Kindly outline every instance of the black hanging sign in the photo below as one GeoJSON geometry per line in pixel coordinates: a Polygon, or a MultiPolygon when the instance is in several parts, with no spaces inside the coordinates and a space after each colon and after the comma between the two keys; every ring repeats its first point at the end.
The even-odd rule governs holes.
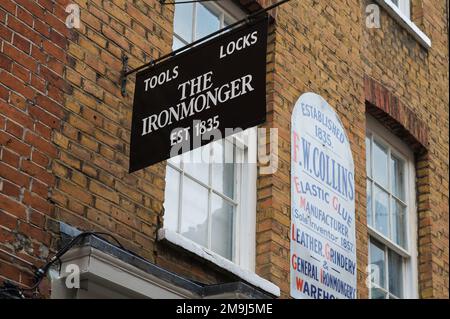
{"type": "Polygon", "coordinates": [[[266,120],[266,65],[267,31],[268,19],[266,14],[263,17],[210,40],[153,67],[137,73],[133,107],[130,154],[130,173],[191,150],[232,134],[235,129],[246,129],[262,123],[266,120]]]}

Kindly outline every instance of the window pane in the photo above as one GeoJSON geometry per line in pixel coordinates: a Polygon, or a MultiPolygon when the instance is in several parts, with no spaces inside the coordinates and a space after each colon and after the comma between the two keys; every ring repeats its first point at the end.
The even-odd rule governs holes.
{"type": "Polygon", "coordinates": [[[389,219],[389,197],[387,193],[382,190],[378,187],[374,185],[374,189],[375,211],[375,229],[387,237],[389,237],[388,225],[389,219]]]}
{"type": "Polygon", "coordinates": [[[391,161],[391,183],[392,193],[399,198],[404,201],[405,200],[405,196],[404,185],[405,184],[404,177],[404,163],[402,160],[392,156],[391,161]]]}
{"type": "MultiPolygon", "coordinates": [[[[223,18],[223,26],[222,24],[221,28],[227,27],[227,26],[232,24],[236,22],[238,19],[233,18],[235,17],[228,16],[226,13],[223,18]]],[[[224,34],[230,31],[231,30],[225,30],[225,31],[220,34],[224,34]]]]}
{"type": "Polygon", "coordinates": [[[388,258],[388,262],[389,284],[389,292],[399,298],[403,298],[403,277],[402,264],[403,260],[401,256],[390,250],[389,249],[388,258]]]}
{"type": "Polygon", "coordinates": [[[378,286],[385,288],[386,282],[385,278],[386,274],[385,263],[385,255],[383,246],[371,240],[370,245],[370,258],[369,262],[371,267],[372,273],[372,282],[378,286]]]}
{"type": "Polygon", "coordinates": [[[172,158],[168,159],[168,162],[172,164],[174,166],[178,168],[180,167],[181,157],[181,155],[177,155],[179,156],[176,156],[172,158]]]}
{"type": "Polygon", "coordinates": [[[386,293],[382,290],[378,288],[371,288],[371,299],[386,299],[387,293],[386,293]]]}
{"type": "Polygon", "coordinates": [[[172,49],[173,51],[185,46],[185,44],[177,38],[175,37],[173,37],[173,44],[172,49]]]}
{"type": "Polygon", "coordinates": [[[211,232],[211,249],[215,252],[228,259],[232,260],[233,239],[234,217],[234,206],[215,194],[212,195],[211,208],[212,227],[211,232]]]}
{"type": "Polygon", "coordinates": [[[208,214],[208,190],[199,184],[187,177],[184,177],[183,186],[182,219],[181,230],[181,234],[201,245],[206,246],[207,244],[207,234],[208,222],[207,218],[208,214]]]}
{"type": "Polygon", "coordinates": [[[234,198],[234,147],[231,143],[222,141],[216,142],[212,144],[213,152],[212,177],[212,185],[214,189],[230,198],[234,198]]]}
{"type": "Polygon", "coordinates": [[[225,27],[232,24],[237,21],[237,19],[232,17],[227,14],[224,15],[224,20],[223,27],[225,27]]]}
{"type": "Polygon", "coordinates": [[[367,219],[368,225],[373,227],[373,221],[372,202],[372,186],[370,181],[368,179],[367,182],[366,192],[367,204],[367,219]]]}
{"type": "Polygon", "coordinates": [[[396,200],[392,200],[392,236],[392,240],[397,244],[406,249],[407,249],[406,240],[406,207],[400,202],[396,200]]]}
{"type": "Polygon", "coordinates": [[[177,231],[178,217],[179,192],[180,180],[180,173],[174,169],[167,165],[166,179],[165,197],[164,204],[164,227],[173,231],[177,231]]]}
{"type": "Polygon", "coordinates": [[[387,189],[388,185],[388,160],[387,149],[382,146],[375,141],[374,140],[373,147],[373,163],[374,169],[373,174],[374,178],[379,184],[387,189]]]}
{"type": "Polygon", "coordinates": [[[215,31],[219,30],[220,25],[220,21],[218,17],[214,13],[209,10],[202,4],[197,4],[196,31],[196,40],[201,38],[215,31]]]}
{"type": "Polygon", "coordinates": [[[175,6],[174,23],[174,32],[183,39],[187,42],[192,42],[192,32],[193,10],[193,4],[191,3],[189,4],[177,5],[175,6]]]}
{"type": "Polygon", "coordinates": [[[201,147],[187,153],[183,154],[184,171],[188,174],[199,180],[204,183],[209,185],[209,161],[210,163],[209,155],[210,145],[205,146],[201,147]]]}
{"type": "Polygon", "coordinates": [[[365,139],[366,151],[366,173],[368,177],[372,177],[371,168],[371,155],[370,157],[371,150],[370,152],[371,146],[371,142],[369,137],[367,135],[365,139]]]}
{"type": "Polygon", "coordinates": [[[392,3],[400,9],[402,13],[406,15],[407,18],[410,18],[410,0],[390,0],[391,2],[392,3]]]}

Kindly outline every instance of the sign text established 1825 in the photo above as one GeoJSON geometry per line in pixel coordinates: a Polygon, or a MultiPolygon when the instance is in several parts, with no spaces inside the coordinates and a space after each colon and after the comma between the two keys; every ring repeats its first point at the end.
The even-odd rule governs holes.
{"type": "Polygon", "coordinates": [[[232,134],[238,129],[246,129],[264,123],[266,116],[266,81],[267,15],[255,21],[214,38],[151,68],[137,73],[133,109],[130,155],[130,173],[191,150],[232,134]]]}

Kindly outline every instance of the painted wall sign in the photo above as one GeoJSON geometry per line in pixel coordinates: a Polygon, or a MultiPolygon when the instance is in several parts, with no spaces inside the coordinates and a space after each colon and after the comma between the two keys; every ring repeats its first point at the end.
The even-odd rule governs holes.
{"type": "Polygon", "coordinates": [[[313,93],[306,93],[296,102],[291,121],[291,243],[290,288],[292,297],[302,299],[356,299],[357,274],[356,269],[355,224],[355,204],[354,165],[350,145],[342,124],[334,111],[322,97],[313,93]]]}
{"type": "Polygon", "coordinates": [[[264,15],[256,21],[210,40],[149,69],[137,73],[133,107],[130,154],[130,173],[169,158],[186,152],[232,134],[234,129],[239,128],[243,130],[264,123],[266,116],[266,56],[268,15],[264,15]]]}

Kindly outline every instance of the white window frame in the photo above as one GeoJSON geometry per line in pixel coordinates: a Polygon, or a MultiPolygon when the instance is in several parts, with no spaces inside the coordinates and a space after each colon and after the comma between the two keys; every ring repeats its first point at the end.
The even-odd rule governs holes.
{"type": "MultiPolygon", "coordinates": [[[[240,178],[236,179],[238,183],[235,185],[238,198],[235,199],[238,203],[235,214],[235,230],[233,256],[233,262],[183,236],[173,229],[169,229],[164,226],[158,233],[158,239],[161,240],[165,239],[194,253],[201,257],[209,260],[219,266],[232,272],[251,283],[264,289],[275,295],[279,296],[280,292],[279,288],[275,285],[260,277],[255,274],[256,242],[257,164],[257,128],[250,128],[243,132],[226,138],[237,146],[245,148],[244,155],[238,169],[240,178]]],[[[219,10],[223,11],[221,22],[222,23],[225,15],[230,19],[238,20],[244,17],[245,14],[234,4],[230,1],[224,1],[219,3],[207,2],[201,3],[210,10],[216,12],[219,10]]],[[[186,42],[181,39],[174,32],[174,36],[184,43],[186,42]]],[[[169,166],[179,171],[180,170],[168,162],[169,166]]],[[[180,229],[180,222],[181,218],[179,218],[178,225],[178,229],[180,229]]],[[[195,181],[200,182],[191,176],[188,176],[195,181]]],[[[193,29],[193,35],[195,40],[195,29],[193,29]]],[[[198,4],[194,3],[194,11],[198,4]]],[[[193,21],[193,28],[197,24],[193,21]]],[[[195,11],[193,16],[195,20],[195,11]]],[[[180,201],[182,196],[180,192],[180,201]]],[[[203,182],[201,185],[206,186],[203,182]]]]}
{"type": "Polygon", "coordinates": [[[431,40],[411,19],[411,9],[410,4],[406,5],[401,5],[402,8],[396,5],[390,0],[375,0],[378,4],[384,8],[392,18],[398,22],[401,26],[405,28],[408,33],[412,36],[427,50],[431,48],[432,44],[431,40]],[[409,14],[405,14],[404,12],[409,12],[409,14]],[[407,8],[408,5],[409,11],[407,8]]]}
{"type": "MultiPolygon", "coordinates": [[[[235,247],[233,250],[239,261],[239,264],[221,256],[209,249],[204,247],[185,237],[176,231],[164,227],[158,230],[158,240],[165,240],[211,262],[219,267],[228,271],[249,283],[264,290],[275,296],[280,297],[280,288],[271,282],[259,276],[255,272],[256,240],[256,205],[257,199],[256,195],[257,191],[257,132],[256,128],[251,128],[237,135],[226,138],[229,139],[235,139],[234,143],[245,143],[246,150],[243,166],[241,176],[241,202],[235,214],[235,224],[238,228],[237,235],[234,242],[235,247]],[[248,135],[244,139],[242,135],[248,135]]],[[[169,162],[167,165],[173,166],[169,162]]]]}
{"type": "MultiPolygon", "coordinates": [[[[236,171],[235,190],[236,198],[232,201],[237,204],[235,214],[235,219],[233,251],[232,262],[247,270],[255,271],[256,233],[256,180],[257,174],[256,159],[256,153],[248,155],[247,149],[249,145],[244,145],[243,140],[248,138],[248,142],[256,144],[256,127],[243,132],[240,136],[228,137],[227,139],[235,145],[241,145],[241,149],[245,147],[244,156],[254,156],[255,158],[250,158],[252,165],[247,165],[245,170],[242,164],[234,166],[236,171]],[[241,229],[241,225],[247,225],[246,229],[241,229]],[[239,139],[242,143],[235,143],[239,139]],[[246,134],[245,139],[243,134],[246,134]],[[248,212],[254,212],[253,214],[248,212]]],[[[219,4],[214,2],[193,3],[192,41],[196,41],[196,11],[199,5],[202,5],[216,14],[220,13],[220,26],[222,27],[225,19],[238,21],[244,17],[244,13],[234,4],[230,1],[224,1],[219,4]]],[[[188,174],[186,175],[194,181],[207,188],[210,196],[213,191],[210,187],[192,176],[188,174]]],[[[173,36],[183,43],[188,44],[182,37],[178,36],[174,30],[173,36]]],[[[206,248],[209,252],[219,259],[225,258],[206,248]]],[[[178,213],[179,213],[182,199],[182,189],[179,198],[180,201],[178,213]]],[[[169,166],[175,169],[179,172],[181,170],[168,162],[169,166]]],[[[181,218],[179,214],[178,223],[178,231],[180,228],[181,218]]],[[[243,158],[239,158],[238,161],[248,163],[243,158]]],[[[210,224],[210,210],[208,207],[208,218],[210,224]]],[[[208,236],[208,247],[211,240],[208,236]]],[[[180,176],[183,178],[184,171],[180,176]]],[[[222,196],[222,194],[217,195],[222,196]]]]}
{"type": "MultiPolygon", "coordinates": [[[[246,157],[241,171],[240,194],[241,201],[239,207],[239,212],[236,212],[236,225],[238,229],[235,240],[234,254],[238,263],[233,262],[206,248],[183,236],[177,232],[163,227],[158,230],[158,240],[165,240],[194,254],[237,276],[243,280],[277,297],[280,297],[280,288],[271,282],[259,276],[255,272],[256,244],[256,213],[257,191],[257,132],[256,128],[251,128],[242,133],[248,135],[249,144],[246,146],[248,151],[244,153],[246,157]]],[[[221,26],[223,23],[225,14],[229,18],[237,21],[242,19],[245,15],[240,8],[229,0],[218,3],[208,2],[201,3],[211,11],[222,10],[223,14],[221,20],[221,26]]],[[[186,42],[174,32],[174,37],[182,43],[186,42]]],[[[195,21],[193,21],[193,34],[192,36],[195,40],[195,21]]],[[[234,138],[242,143],[241,139],[235,135],[234,138]]],[[[193,16],[195,20],[195,11],[193,16]]]]}
{"type": "MultiPolygon", "coordinates": [[[[220,4],[216,2],[211,2],[193,3],[192,12],[193,16],[192,27],[192,41],[198,40],[196,37],[196,12],[199,5],[201,4],[214,13],[219,13],[220,17],[220,27],[223,28],[225,20],[229,20],[237,21],[242,19],[246,16],[243,11],[230,1],[221,1],[220,4]]],[[[185,45],[190,44],[179,35],[174,30],[173,35],[176,39],[185,45]]]]}
{"type": "MultiPolygon", "coordinates": [[[[180,180],[177,217],[177,229],[170,229],[164,225],[165,229],[180,233],[183,210],[182,206],[183,196],[183,177],[185,176],[208,190],[208,202],[210,203],[212,194],[225,198],[229,202],[233,202],[235,205],[233,224],[233,238],[232,257],[231,261],[244,269],[254,271],[255,267],[256,201],[256,185],[257,177],[256,154],[250,145],[256,145],[257,141],[257,137],[256,128],[251,128],[241,133],[225,138],[234,148],[238,149],[236,160],[234,164],[234,190],[235,198],[232,199],[221,193],[213,189],[211,185],[212,171],[212,163],[203,163],[209,166],[209,182],[207,184],[185,171],[181,165],[177,166],[169,161],[166,164],[180,174],[180,180]]],[[[209,249],[211,245],[211,215],[210,204],[208,206],[208,247],[200,246],[211,254],[215,255],[219,258],[225,258],[209,249]]]]}
{"type": "Polygon", "coordinates": [[[396,0],[398,1],[398,5],[397,6],[393,0],[385,0],[391,3],[393,5],[397,7],[398,7],[401,12],[407,19],[411,20],[411,0],[396,0]]]}
{"type": "MultiPolygon", "coordinates": [[[[407,249],[400,246],[395,243],[368,224],[369,242],[371,237],[385,246],[385,257],[388,248],[400,255],[403,259],[403,299],[415,299],[419,297],[418,286],[418,251],[417,247],[418,243],[417,235],[418,229],[417,216],[415,168],[414,154],[407,146],[404,142],[390,132],[376,120],[368,114],[366,121],[366,136],[370,135],[372,139],[371,145],[373,145],[373,137],[384,146],[388,147],[389,151],[388,155],[393,154],[404,161],[405,169],[405,201],[407,204],[405,223],[405,233],[407,249]]],[[[389,287],[388,268],[386,268],[386,287],[389,287]]],[[[374,206],[375,199],[372,197],[372,214],[375,215],[374,206]]],[[[370,243],[368,249],[370,259],[370,243]]],[[[389,200],[389,209],[391,209],[391,203],[389,200]]],[[[387,169],[390,170],[390,164],[387,169]]],[[[390,175],[388,174],[390,184],[390,175]]],[[[371,298],[369,289],[369,298],[371,298]]],[[[373,175],[373,167],[371,169],[373,175]]]]}

